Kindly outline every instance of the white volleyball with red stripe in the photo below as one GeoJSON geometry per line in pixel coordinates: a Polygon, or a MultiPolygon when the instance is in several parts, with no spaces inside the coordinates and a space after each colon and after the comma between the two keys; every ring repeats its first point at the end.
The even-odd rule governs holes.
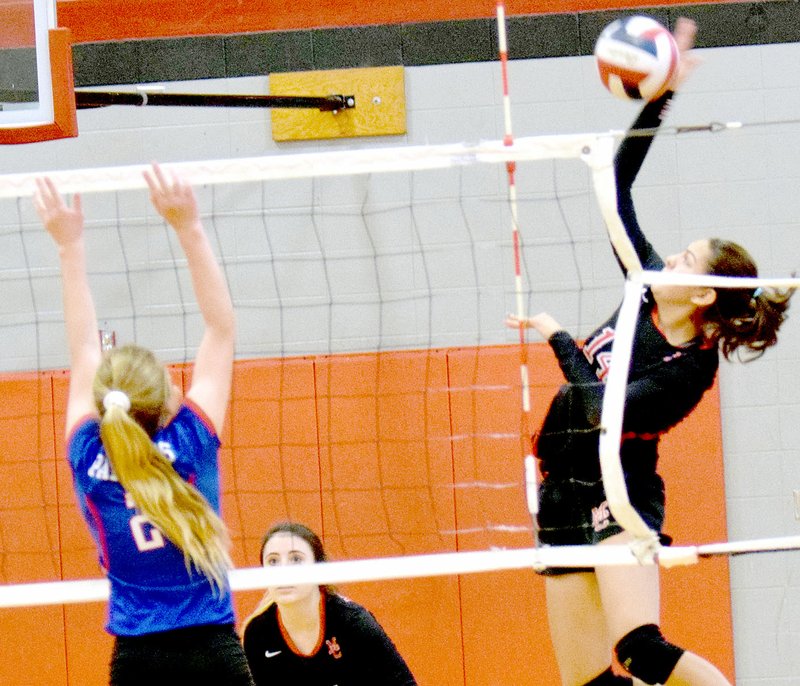
{"type": "Polygon", "coordinates": [[[652,18],[637,15],[616,20],[605,28],[596,42],[594,53],[598,70],[603,84],[616,97],[626,100],[654,100],[665,92],[679,64],[679,51],[672,35],[667,28],[652,18]]]}

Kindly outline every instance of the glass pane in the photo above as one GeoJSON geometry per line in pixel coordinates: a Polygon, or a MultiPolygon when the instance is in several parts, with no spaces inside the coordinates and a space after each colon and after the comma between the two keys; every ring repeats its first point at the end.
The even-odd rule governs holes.
{"type": "Polygon", "coordinates": [[[0,0],[0,107],[4,110],[13,108],[28,109],[37,107],[39,98],[35,41],[34,7],[33,0],[0,0]]]}
{"type": "Polygon", "coordinates": [[[48,14],[48,0],[0,0],[0,126],[16,126],[52,122],[52,95],[48,41],[48,30],[51,20],[48,14]]]}

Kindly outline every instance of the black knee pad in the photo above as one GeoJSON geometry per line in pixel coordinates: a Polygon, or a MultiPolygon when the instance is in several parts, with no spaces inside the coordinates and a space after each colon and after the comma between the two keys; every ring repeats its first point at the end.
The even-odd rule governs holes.
{"type": "Polygon", "coordinates": [[[583,686],[631,686],[632,680],[628,677],[620,676],[613,673],[613,672],[610,666],[607,670],[590,681],[583,686]]]}
{"type": "Polygon", "coordinates": [[[648,624],[636,628],[623,637],[616,645],[616,655],[621,665],[633,676],[651,685],[660,685],[665,683],[673,671],[684,650],[666,641],[657,625],[653,624],[648,624]]]}

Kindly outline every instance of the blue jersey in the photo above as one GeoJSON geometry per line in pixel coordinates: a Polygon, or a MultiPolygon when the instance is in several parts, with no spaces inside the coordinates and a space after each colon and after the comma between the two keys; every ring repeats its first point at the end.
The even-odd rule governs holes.
{"type": "MultiPolygon", "coordinates": [[[[213,589],[206,577],[195,570],[187,571],[183,553],[141,514],[116,478],[102,447],[99,419],[89,418],[76,426],[68,441],[68,454],[80,507],[98,547],[101,563],[109,578],[111,589],[107,630],[114,635],[133,636],[197,625],[233,623],[234,617],[230,592],[213,589]]],[[[219,513],[218,451],[220,442],[205,415],[194,405],[187,403],[182,406],[171,422],[157,432],[153,439],[180,476],[195,486],[215,510],[219,513]]]]}

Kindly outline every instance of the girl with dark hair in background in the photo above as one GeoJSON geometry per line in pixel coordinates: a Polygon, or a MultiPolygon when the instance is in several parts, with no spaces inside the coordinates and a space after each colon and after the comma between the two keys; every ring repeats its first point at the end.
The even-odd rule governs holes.
{"type": "MultiPolygon", "coordinates": [[[[339,594],[329,586],[292,585],[270,588],[251,616],[246,620],[243,630],[244,649],[257,686],[292,683],[308,686],[416,686],[416,681],[393,643],[371,613],[363,607],[339,594]]],[[[283,522],[271,527],[262,540],[261,561],[265,567],[292,565],[304,565],[328,561],[320,538],[306,526],[293,522],[283,522]]]]}

